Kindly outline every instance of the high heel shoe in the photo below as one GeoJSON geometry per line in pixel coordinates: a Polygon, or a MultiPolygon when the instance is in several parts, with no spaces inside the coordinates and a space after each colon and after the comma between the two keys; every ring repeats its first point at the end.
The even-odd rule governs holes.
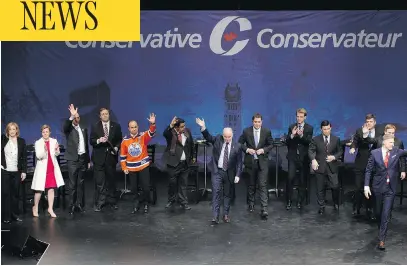
{"type": "Polygon", "coordinates": [[[35,205],[34,207],[33,205],[32,210],[33,217],[39,217],[38,212],[38,207],[36,211],[35,209],[35,205]]]}
{"type": "Polygon", "coordinates": [[[53,218],[54,218],[58,217],[56,215],[53,211],[52,209],[50,213],[50,210],[48,210],[48,214],[53,218]]]}

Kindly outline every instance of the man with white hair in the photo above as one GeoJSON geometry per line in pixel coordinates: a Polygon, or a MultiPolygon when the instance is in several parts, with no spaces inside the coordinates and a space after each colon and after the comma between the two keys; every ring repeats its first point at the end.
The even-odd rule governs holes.
{"type": "Polygon", "coordinates": [[[213,145],[212,158],[213,173],[212,176],[212,193],[213,197],[212,202],[213,218],[211,224],[215,225],[219,223],[220,208],[221,200],[221,193],[223,192],[224,199],[223,202],[223,220],[226,224],[230,222],[229,214],[230,206],[230,202],[232,195],[232,185],[239,182],[242,171],[242,149],[239,143],[234,144],[232,141],[233,139],[233,130],[230,128],[223,128],[223,135],[212,136],[207,130],[203,119],[196,118],[196,122],[201,128],[201,132],[206,141],[207,141],[213,145]]]}
{"type": "MultiPolygon", "coordinates": [[[[399,157],[407,155],[407,151],[402,149],[394,148],[394,135],[387,134],[383,136],[382,147],[374,150],[371,152],[366,169],[364,187],[364,194],[367,199],[372,195],[370,189],[371,180],[373,175],[372,189],[376,200],[375,199],[376,204],[375,213],[378,224],[379,232],[379,241],[378,248],[381,250],[385,250],[385,240],[390,219],[397,187],[397,181],[400,170],[399,157]]],[[[406,177],[402,176],[403,180],[406,177]]]]}

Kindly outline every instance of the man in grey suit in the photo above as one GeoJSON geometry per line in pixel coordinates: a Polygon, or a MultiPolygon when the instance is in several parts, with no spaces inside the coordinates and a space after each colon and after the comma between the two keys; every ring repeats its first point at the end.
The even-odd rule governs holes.
{"type": "Polygon", "coordinates": [[[212,178],[212,192],[213,196],[212,205],[213,214],[212,225],[215,225],[219,223],[219,219],[222,190],[224,195],[223,206],[223,220],[226,224],[230,222],[229,214],[230,206],[230,202],[232,195],[232,189],[233,183],[238,183],[242,172],[242,151],[241,144],[232,142],[233,138],[233,130],[230,128],[223,128],[223,135],[212,136],[206,128],[205,123],[203,119],[196,118],[196,122],[201,128],[201,132],[206,141],[207,141],[213,145],[212,158],[213,173],[212,178]]]}
{"type": "Polygon", "coordinates": [[[77,107],[76,109],[72,103],[68,108],[70,112],[70,118],[65,121],[63,126],[63,130],[66,137],[66,145],[65,158],[67,161],[69,178],[68,187],[69,198],[70,202],[69,212],[72,216],[76,210],[83,213],[84,201],[84,177],[86,169],[90,168],[90,163],[88,142],[87,129],[80,126],[80,118],[77,107]]]}

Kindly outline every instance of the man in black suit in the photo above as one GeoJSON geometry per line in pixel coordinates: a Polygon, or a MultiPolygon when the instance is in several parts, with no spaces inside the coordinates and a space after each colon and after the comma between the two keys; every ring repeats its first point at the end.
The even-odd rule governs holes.
{"type": "Polygon", "coordinates": [[[332,189],[332,196],[334,204],[334,209],[335,211],[339,210],[339,184],[338,175],[339,161],[343,153],[341,143],[339,138],[331,134],[331,125],[329,121],[325,120],[321,122],[321,128],[322,134],[313,138],[309,146],[309,159],[311,160],[312,168],[315,173],[317,184],[317,198],[319,206],[319,214],[323,214],[325,210],[325,202],[326,196],[325,183],[332,189]]]}
{"type": "MultiPolygon", "coordinates": [[[[395,137],[396,127],[395,125],[391,124],[387,124],[385,127],[384,131],[384,135],[392,135],[394,138],[394,149],[404,149],[404,146],[403,141],[395,137]]],[[[406,176],[407,168],[406,159],[405,157],[401,157],[400,160],[400,178],[403,180],[406,176]]],[[[378,143],[377,146],[378,148],[383,146],[383,138],[381,137],[376,139],[378,143]]]]}
{"type": "MultiPolygon", "coordinates": [[[[355,175],[355,184],[356,188],[355,193],[353,207],[353,215],[359,215],[363,200],[364,200],[363,191],[364,182],[365,176],[365,171],[367,164],[371,151],[377,148],[377,139],[383,135],[383,128],[376,127],[376,117],[372,114],[367,114],[365,118],[365,122],[362,128],[357,129],[355,134],[351,145],[350,154],[354,154],[358,148],[358,151],[355,160],[355,167],[354,171],[355,175]]],[[[367,216],[374,221],[375,217],[372,212],[373,203],[372,200],[365,200],[365,206],[367,210],[367,216]]]]}
{"type": "MultiPolygon", "coordinates": [[[[382,147],[372,151],[367,164],[364,185],[364,196],[369,199],[372,194],[370,190],[371,185],[375,197],[375,212],[379,233],[379,241],[378,248],[381,250],[385,250],[385,241],[387,233],[388,225],[390,221],[391,213],[393,206],[395,195],[397,190],[398,176],[400,172],[400,166],[399,161],[401,156],[407,156],[407,151],[400,149],[394,147],[394,135],[388,134],[383,136],[382,147]]],[[[405,177],[401,177],[402,181],[405,177]]]]}
{"type": "Polygon", "coordinates": [[[233,130],[230,128],[223,128],[223,135],[212,136],[206,128],[205,123],[203,119],[196,118],[196,122],[201,128],[201,132],[206,140],[213,145],[212,156],[212,164],[213,168],[212,181],[212,196],[213,194],[212,206],[213,214],[212,225],[215,225],[219,223],[219,219],[221,199],[221,193],[223,192],[224,199],[223,202],[223,220],[226,224],[230,222],[229,212],[230,208],[230,203],[232,196],[232,185],[239,182],[242,171],[242,154],[241,143],[233,144],[233,130]]]}
{"type": "Polygon", "coordinates": [[[77,107],[76,109],[72,103],[68,108],[70,112],[70,118],[65,121],[63,126],[63,130],[66,137],[66,145],[65,158],[67,161],[69,178],[68,191],[70,198],[70,203],[69,212],[72,216],[76,210],[83,213],[84,201],[84,178],[86,170],[89,169],[90,165],[89,151],[87,129],[80,125],[80,117],[77,107]]]}
{"type": "Polygon", "coordinates": [[[167,171],[169,175],[169,182],[168,201],[166,208],[172,207],[175,202],[178,201],[183,209],[188,210],[192,208],[188,205],[187,190],[189,171],[189,166],[195,163],[196,157],[193,138],[190,130],[185,125],[185,121],[181,118],[174,117],[168,127],[164,130],[163,135],[165,137],[167,144],[164,154],[167,166],[167,171]]]}
{"type": "Polygon", "coordinates": [[[292,208],[292,204],[293,184],[296,177],[296,171],[299,170],[299,180],[298,191],[297,208],[301,210],[302,200],[304,199],[305,185],[305,181],[309,172],[309,167],[308,148],[313,136],[313,127],[305,122],[307,115],[307,111],[303,108],[301,108],[296,111],[296,116],[297,122],[289,126],[286,142],[288,150],[287,156],[288,162],[288,179],[286,185],[286,198],[287,202],[286,209],[289,210],[292,208]]]}
{"type": "Polygon", "coordinates": [[[259,186],[259,191],[261,203],[261,214],[262,218],[267,218],[268,214],[267,210],[268,204],[268,192],[267,188],[268,178],[268,155],[273,147],[273,141],[271,132],[269,129],[262,127],[262,118],[261,114],[257,113],[252,118],[253,126],[244,129],[242,134],[239,139],[239,142],[242,146],[243,151],[246,153],[244,159],[245,171],[247,171],[249,175],[248,194],[247,198],[249,207],[247,208],[250,212],[254,211],[256,184],[258,180],[259,186]]]}
{"type": "Polygon", "coordinates": [[[96,182],[95,203],[94,211],[100,212],[102,207],[106,204],[110,204],[113,209],[117,209],[115,194],[116,189],[115,184],[116,165],[118,161],[118,151],[120,147],[122,139],[122,135],[121,126],[117,123],[110,121],[110,114],[109,110],[105,108],[101,108],[99,113],[101,120],[92,127],[90,137],[90,143],[93,147],[92,156],[94,171],[94,177],[96,182]]]}

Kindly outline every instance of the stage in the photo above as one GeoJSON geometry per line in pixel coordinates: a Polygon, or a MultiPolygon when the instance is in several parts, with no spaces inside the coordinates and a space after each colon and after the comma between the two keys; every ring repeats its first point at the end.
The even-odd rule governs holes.
{"type": "MultiPolygon", "coordinates": [[[[158,179],[158,204],[150,208],[150,214],[131,215],[131,195],[127,195],[119,203],[119,210],[104,209],[102,213],[94,213],[91,207],[93,195],[93,179],[86,179],[87,203],[86,214],[71,216],[60,208],[55,210],[59,218],[51,219],[40,212],[40,218],[32,218],[29,213],[22,217],[24,221],[17,226],[25,228],[33,237],[51,244],[38,264],[221,264],[407,264],[407,258],[405,245],[407,238],[407,205],[400,206],[396,199],[385,252],[375,249],[377,232],[376,224],[366,221],[363,217],[355,218],[351,216],[351,204],[347,201],[341,207],[339,214],[333,212],[332,208],[328,206],[325,215],[318,215],[314,189],[311,190],[311,204],[306,206],[302,211],[295,209],[286,212],[283,199],[271,195],[269,201],[269,218],[266,222],[259,219],[258,210],[251,214],[246,211],[245,197],[246,189],[244,183],[238,184],[236,188],[237,199],[231,211],[231,224],[221,223],[213,228],[210,224],[211,210],[209,201],[202,201],[197,205],[191,204],[192,210],[184,211],[177,208],[172,212],[165,210],[167,181],[163,178],[158,179]]],[[[36,264],[36,260],[13,258],[2,253],[2,264],[36,264]]],[[[326,198],[330,200],[330,192],[326,198]]],[[[14,223],[13,228],[18,228],[14,223]]]]}

